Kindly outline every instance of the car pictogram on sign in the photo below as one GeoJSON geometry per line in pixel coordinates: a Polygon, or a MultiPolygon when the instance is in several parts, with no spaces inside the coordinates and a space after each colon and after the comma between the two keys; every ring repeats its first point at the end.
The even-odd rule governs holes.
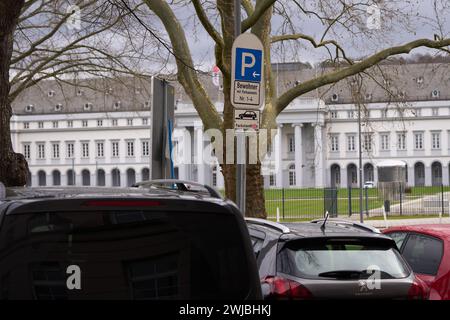
{"type": "Polygon", "coordinates": [[[240,114],[235,118],[238,119],[242,120],[245,119],[249,119],[256,120],[257,116],[256,112],[252,111],[244,111],[246,112],[240,114]]]}

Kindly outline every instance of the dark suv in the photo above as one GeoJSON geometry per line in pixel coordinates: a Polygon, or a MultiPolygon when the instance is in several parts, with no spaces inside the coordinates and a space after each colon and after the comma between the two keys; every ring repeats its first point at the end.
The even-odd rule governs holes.
{"type": "Polygon", "coordinates": [[[365,225],[342,220],[317,220],[312,223],[280,224],[264,220],[247,218],[247,222],[259,270],[264,299],[356,299],[360,298],[369,299],[373,298],[392,299],[423,299],[426,295],[426,286],[413,273],[398,251],[395,242],[375,229],[365,225]]]}
{"type": "Polygon", "coordinates": [[[158,188],[149,189],[139,188],[118,189],[100,188],[18,188],[6,189],[6,195],[0,196],[0,299],[241,299],[261,299],[261,291],[256,265],[246,224],[241,214],[234,204],[221,198],[207,188],[196,192],[182,191],[174,186],[168,189],[158,188]]]}

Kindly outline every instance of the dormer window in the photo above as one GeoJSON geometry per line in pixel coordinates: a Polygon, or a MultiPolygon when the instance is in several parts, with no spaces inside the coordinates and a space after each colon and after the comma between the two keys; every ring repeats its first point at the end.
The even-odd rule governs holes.
{"type": "Polygon", "coordinates": [[[421,85],[422,84],[424,83],[424,77],[422,76],[418,77],[416,80],[417,84],[421,85]]]}
{"type": "Polygon", "coordinates": [[[117,101],[119,102],[115,102],[114,105],[114,109],[117,110],[121,108],[121,101],[117,101]]]}
{"type": "Polygon", "coordinates": [[[146,101],[144,104],[146,108],[150,108],[151,104],[151,102],[150,101],[146,101]]]}
{"type": "Polygon", "coordinates": [[[338,102],[339,100],[339,95],[338,94],[334,94],[331,96],[331,100],[334,102],[338,102]]]}
{"type": "Polygon", "coordinates": [[[27,105],[25,108],[25,111],[29,113],[33,112],[34,110],[34,105],[30,104],[31,105],[27,105]]]}
{"type": "Polygon", "coordinates": [[[59,104],[55,105],[55,111],[57,112],[62,111],[63,107],[63,105],[62,104],[59,104]]]}
{"type": "Polygon", "coordinates": [[[436,89],[432,91],[431,96],[432,98],[436,99],[440,97],[440,91],[436,89]]]}
{"type": "Polygon", "coordinates": [[[48,97],[54,97],[55,96],[55,92],[52,90],[51,89],[48,93],[48,97]]]}
{"type": "Polygon", "coordinates": [[[86,103],[84,106],[84,111],[91,111],[92,109],[92,105],[93,107],[92,103],[86,103]]]}
{"type": "Polygon", "coordinates": [[[367,101],[371,101],[372,99],[372,94],[368,93],[370,94],[366,94],[365,96],[365,100],[367,101]]]}

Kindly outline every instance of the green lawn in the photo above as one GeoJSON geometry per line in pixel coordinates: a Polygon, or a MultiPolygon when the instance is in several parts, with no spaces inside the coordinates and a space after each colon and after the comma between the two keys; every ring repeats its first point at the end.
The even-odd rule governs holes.
{"type": "MultiPolygon", "coordinates": [[[[298,221],[303,219],[306,220],[323,217],[325,209],[324,202],[324,189],[309,188],[295,189],[290,187],[285,189],[265,189],[266,209],[269,217],[276,217],[277,208],[279,208],[280,214],[280,218],[284,218],[285,221],[293,220],[298,221]]],[[[402,197],[403,203],[421,198],[424,196],[441,193],[441,187],[412,187],[402,197]]],[[[337,207],[338,215],[342,217],[348,217],[349,213],[349,190],[346,188],[337,189],[338,193],[337,207]]],[[[367,210],[382,208],[384,204],[384,200],[378,197],[378,189],[375,188],[371,189],[367,189],[367,210]]],[[[351,189],[351,210],[353,214],[359,214],[359,189],[351,189]]],[[[363,212],[366,213],[366,189],[363,192],[363,212]]],[[[404,213],[407,217],[408,206],[404,206],[404,213]]],[[[444,192],[450,192],[450,187],[444,187],[444,192]]],[[[390,204],[393,205],[398,204],[400,201],[395,201],[390,204]]],[[[382,217],[374,217],[374,219],[382,219],[382,217]]]]}

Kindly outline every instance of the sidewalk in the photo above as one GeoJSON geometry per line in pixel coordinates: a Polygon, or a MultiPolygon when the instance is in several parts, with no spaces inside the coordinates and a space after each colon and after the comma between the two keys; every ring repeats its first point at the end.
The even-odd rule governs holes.
{"type": "MultiPolygon", "coordinates": [[[[397,219],[387,220],[388,227],[399,226],[413,225],[424,224],[439,224],[441,219],[437,218],[418,218],[416,219],[397,219]]],[[[365,220],[364,223],[370,225],[374,227],[383,229],[386,228],[386,222],[383,220],[365,220]]],[[[442,224],[450,224],[450,218],[448,217],[443,217],[441,221],[442,224]]]]}

